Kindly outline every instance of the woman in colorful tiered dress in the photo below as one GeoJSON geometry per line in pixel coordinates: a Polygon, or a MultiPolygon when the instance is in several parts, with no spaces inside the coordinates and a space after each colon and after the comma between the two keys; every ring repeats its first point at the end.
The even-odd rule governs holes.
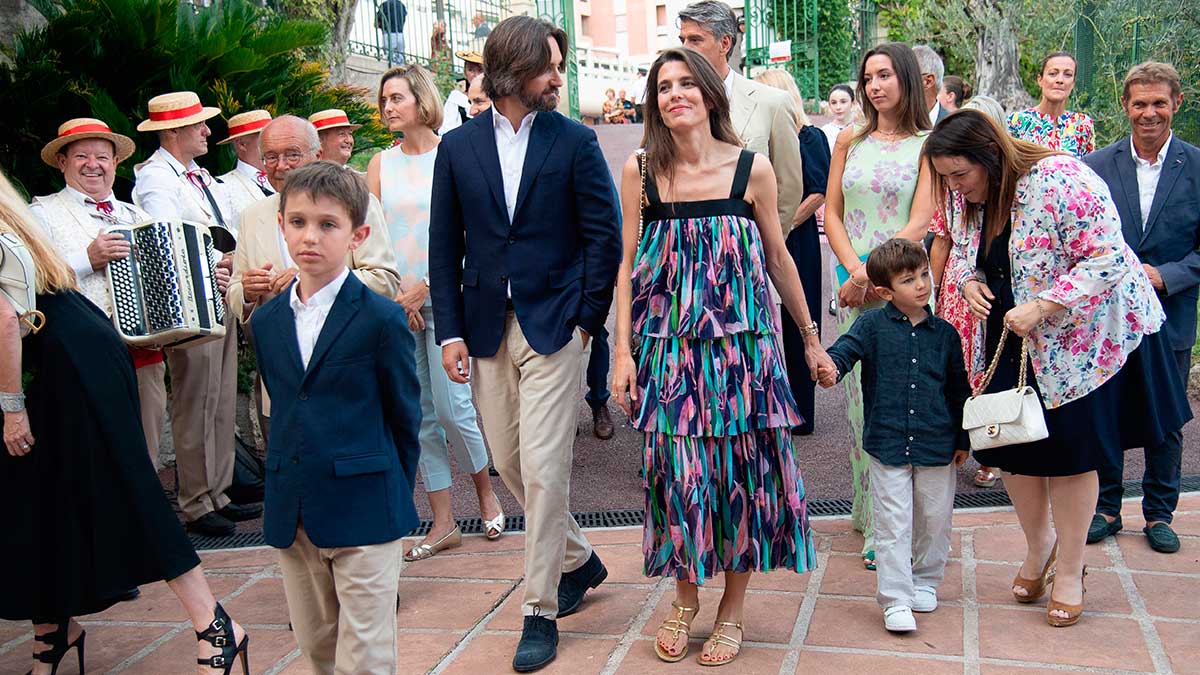
{"type": "Polygon", "coordinates": [[[1041,92],[1038,106],[1014,113],[1008,117],[1008,131],[1013,137],[1051,149],[1066,152],[1079,159],[1094,150],[1094,127],[1092,119],[1085,113],[1066,110],[1066,104],[1075,84],[1076,62],[1074,56],[1066,52],[1054,52],[1044,58],[1037,80],[1041,92]]]}
{"type": "MultiPolygon", "coordinates": [[[[866,125],[847,128],[839,134],[832,156],[826,198],[825,230],[830,246],[838,260],[838,334],[845,333],[863,311],[882,305],[871,289],[863,262],[874,247],[895,236],[922,241],[933,215],[928,169],[919,165],[920,152],[930,126],[928,112],[924,107],[920,70],[911,48],[901,43],[885,43],[867,52],[860,67],[858,99],[862,102],[866,125]]],[[[873,529],[867,455],[862,446],[864,407],[858,367],[844,379],[852,443],[850,456],[854,494],[852,512],[854,527],[864,535],[863,562],[868,569],[874,569],[873,529]]]]}
{"type": "Polygon", "coordinates": [[[703,57],[682,48],[665,51],[651,67],[646,115],[644,183],[637,154],[625,163],[622,185],[624,247],[617,289],[616,351],[612,395],[632,417],[633,426],[644,433],[646,516],[644,535],[645,574],[676,578],[674,610],[658,631],[655,653],[666,662],[686,657],[690,627],[699,609],[698,587],[723,571],[724,589],[713,630],[697,659],[705,666],[730,663],[740,651],[744,600],[752,572],[786,568],[801,574],[815,567],[816,557],[806,512],[803,486],[790,430],[800,422],[787,380],[768,282],[769,276],[796,322],[807,331],[805,350],[811,378],[834,365],[819,344],[795,266],[786,249],[777,216],[775,175],[766,157],[743,150],[729,120],[729,104],[719,77],[703,57]],[[636,362],[630,347],[633,334],[641,340],[636,362]],[[644,213],[638,208],[644,189],[644,213]]]}

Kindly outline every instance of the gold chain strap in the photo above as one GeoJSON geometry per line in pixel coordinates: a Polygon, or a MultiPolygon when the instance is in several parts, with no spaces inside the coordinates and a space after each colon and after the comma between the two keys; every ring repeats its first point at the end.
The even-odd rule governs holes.
{"type": "Polygon", "coordinates": [[[643,237],[644,229],[644,209],[647,204],[646,185],[646,155],[645,150],[639,148],[635,153],[638,160],[641,181],[640,186],[639,213],[639,221],[637,242],[640,246],[643,237]]]}
{"type": "MultiPolygon", "coordinates": [[[[990,383],[1001,358],[1007,337],[1010,329],[1005,325],[995,354],[980,385],[973,392],[972,397],[978,396],[985,390],[990,383]]],[[[1017,389],[1022,389],[1026,386],[1027,380],[1028,341],[1022,337],[1021,358],[1018,380],[1017,389]]]]}

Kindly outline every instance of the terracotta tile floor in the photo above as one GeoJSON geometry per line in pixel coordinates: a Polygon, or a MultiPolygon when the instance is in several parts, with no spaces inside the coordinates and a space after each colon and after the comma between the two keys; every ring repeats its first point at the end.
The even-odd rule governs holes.
{"type": "MultiPolygon", "coordinates": [[[[1184,543],[1181,553],[1157,555],[1145,545],[1137,502],[1125,503],[1125,533],[1088,549],[1088,613],[1076,628],[1054,629],[1044,623],[1044,602],[1024,607],[1012,602],[1007,589],[1022,554],[1023,543],[1011,510],[956,514],[954,545],[937,612],[918,616],[920,631],[903,637],[885,632],[874,598],[874,578],[856,559],[861,541],[844,518],[814,521],[820,569],[804,576],[778,572],[753,580],[746,610],[747,643],[737,663],[723,672],[786,675],[814,673],[1028,674],[1041,673],[1200,673],[1200,493],[1182,498],[1177,520],[1184,543]]],[[[495,544],[470,536],[460,550],[405,567],[400,588],[398,651],[401,673],[506,673],[519,635],[522,585],[522,535],[516,533],[495,544]]],[[[591,538],[610,571],[609,581],[589,595],[582,612],[562,620],[559,658],[545,673],[713,673],[689,659],[673,665],[657,661],[652,638],[672,599],[670,582],[641,577],[640,530],[627,528],[591,532],[591,538]]],[[[87,619],[89,672],[165,674],[193,672],[194,645],[190,628],[164,583],[144,587],[141,598],[87,619]]],[[[290,633],[276,554],[267,548],[206,553],[202,556],[215,593],[252,634],[251,668],[254,673],[310,674],[290,633]]],[[[28,625],[0,621],[0,674],[27,671],[32,635],[28,625]]],[[[694,651],[711,627],[721,584],[718,578],[701,595],[702,609],[695,623],[694,651]]],[[[70,656],[59,673],[75,675],[76,663],[70,656]]]]}

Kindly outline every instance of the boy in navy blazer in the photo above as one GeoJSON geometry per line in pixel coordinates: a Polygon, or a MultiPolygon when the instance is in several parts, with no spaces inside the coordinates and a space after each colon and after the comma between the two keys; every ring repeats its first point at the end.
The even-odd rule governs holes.
{"type": "Polygon", "coordinates": [[[412,495],[418,461],[419,385],[415,375],[414,344],[402,307],[368,289],[345,267],[346,254],[366,240],[370,227],[365,221],[370,197],[364,180],[352,171],[324,160],[290,172],[280,193],[280,224],[289,254],[301,271],[290,289],[267,303],[251,317],[258,368],[272,401],[272,423],[268,442],[264,534],[269,545],[279,548],[286,598],[297,643],[315,673],[392,674],[396,667],[395,621],[402,538],[419,524],[412,495]]]}

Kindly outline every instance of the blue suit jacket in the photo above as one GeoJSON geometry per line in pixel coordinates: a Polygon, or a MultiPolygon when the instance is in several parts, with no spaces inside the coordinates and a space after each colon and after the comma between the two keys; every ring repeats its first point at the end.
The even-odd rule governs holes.
{"type": "Polygon", "coordinates": [[[313,350],[307,370],[302,365],[289,290],[277,296],[253,314],[251,322],[259,371],[273,404],[268,445],[264,525],[265,541],[281,549],[291,545],[299,522],[312,542],[322,548],[369,545],[395,540],[413,531],[419,521],[412,499],[419,454],[420,387],[415,374],[414,342],[401,306],[369,290],[351,273],[335,299],[313,350]]]}
{"type": "Polygon", "coordinates": [[[1142,261],[1157,268],[1167,289],[1158,293],[1167,317],[1165,332],[1173,350],[1191,349],[1196,339],[1198,285],[1200,279],[1200,149],[1176,137],[1170,141],[1150,212],[1143,228],[1135,161],[1131,153],[1129,136],[1084,157],[1084,161],[1106,181],[1120,215],[1124,237],[1142,261]]]}
{"type": "Polygon", "coordinates": [[[556,353],[571,339],[576,325],[597,336],[608,318],[620,256],[620,213],[611,176],[593,131],[554,112],[538,113],[532,126],[512,222],[509,221],[491,109],[447,134],[440,145],[434,171],[429,240],[431,290],[437,340],[463,337],[472,356],[487,357],[495,355],[503,335],[508,287],[522,331],[532,348],[540,354],[556,353]]]}

